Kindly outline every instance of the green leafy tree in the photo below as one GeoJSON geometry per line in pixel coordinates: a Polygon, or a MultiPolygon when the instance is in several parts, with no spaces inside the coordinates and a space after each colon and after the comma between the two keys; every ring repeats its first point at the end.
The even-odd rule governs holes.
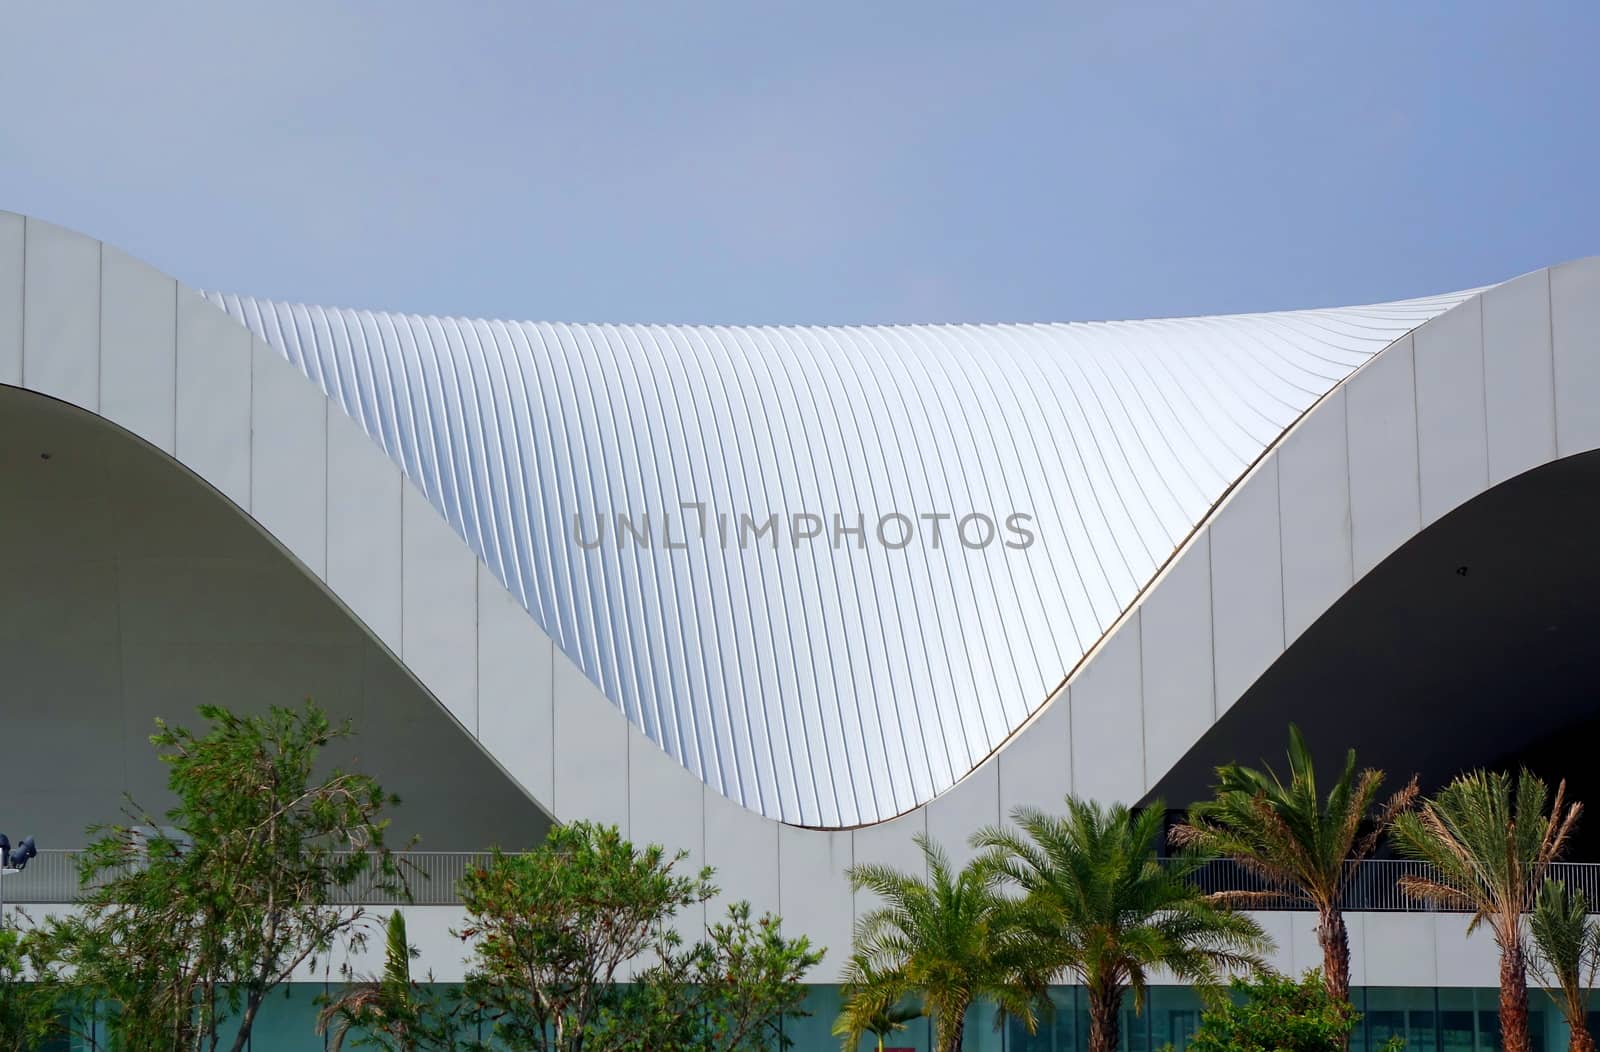
{"type": "Polygon", "coordinates": [[[396,909],[386,924],[385,958],[382,974],[373,980],[349,986],[337,996],[325,1001],[318,1015],[316,1033],[330,1035],[329,1052],[341,1052],[348,1037],[353,1047],[382,1049],[386,1052],[453,1052],[459,1047],[457,1020],[462,1005],[459,999],[437,994],[430,984],[419,983],[412,978],[411,964],[420,954],[408,941],[404,914],[396,909]]]}
{"type": "Polygon", "coordinates": [[[806,995],[803,978],[823,957],[804,936],[791,941],[782,934],[780,920],[768,914],[753,920],[748,902],[730,904],[726,919],[710,926],[706,938],[685,949],[663,944],[657,948],[658,964],[640,974],[623,995],[621,1008],[611,1020],[624,1052],[766,1052],[792,1044],[782,1032],[782,1019],[803,1014],[800,1007],[806,995]]]}
{"type": "Polygon", "coordinates": [[[61,1024],[57,1009],[58,989],[49,970],[40,967],[34,959],[41,949],[36,933],[11,927],[0,927],[0,1052],[24,1052],[61,1033],[61,1024]]]}
{"type": "Polygon", "coordinates": [[[1324,798],[1320,794],[1311,754],[1298,727],[1290,725],[1287,779],[1268,767],[1258,769],[1232,764],[1218,768],[1214,799],[1193,805],[1186,821],[1170,833],[1173,844],[1200,855],[1231,858],[1262,877],[1274,890],[1266,892],[1225,892],[1215,897],[1231,905],[1247,905],[1267,899],[1294,898],[1317,912],[1317,939],[1323,954],[1323,974],[1330,996],[1349,1000],[1349,938],[1340,903],[1357,861],[1369,856],[1395,817],[1413,804],[1418,792],[1416,779],[1379,805],[1384,773],[1369,768],[1358,773],[1353,749],[1324,798]]]}
{"type": "Polygon", "coordinates": [[[805,939],[785,939],[778,919],[768,915],[752,921],[747,903],[731,907],[726,921],[712,926],[706,939],[686,947],[673,928],[674,918],[717,894],[709,867],[691,875],[677,872],[686,854],[669,855],[659,846],[635,848],[612,827],[580,822],[555,828],[541,848],[519,856],[495,852],[487,865],[469,871],[460,885],[468,922],[459,934],[473,945],[466,992],[492,1022],[497,1045],[553,1052],[736,1052],[765,1047],[779,1035],[778,1020],[796,1011],[805,994],[800,979],[820,958],[805,939]]]}
{"type": "MultiPolygon", "coordinates": [[[[1265,970],[1248,979],[1237,976],[1232,983],[1234,1000],[1220,999],[1203,1012],[1199,1029],[1187,1046],[1190,1052],[1341,1052],[1361,1018],[1346,998],[1332,996],[1322,976],[1313,969],[1297,981],[1265,970]]],[[[1383,1048],[1398,1052],[1403,1043],[1395,1038],[1383,1048]]]]}
{"type": "Polygon", "coordinates": [[[1545,782],[1525,770],[1515,779],[1506,773],[1478,771],[1460,775],[1417,811],[1398,816],[1390,837],[1404,855],[1430,864],[1431,873],[1404,875],[1399,883],[1403,892],[1420,900],[1473,913],[1468,933],[1487,923],[1494,936],[1500,955],[1500,1024],[1505,1052],[1530,1052],[1524,915],[1532,909],[1549,866],[1561,856],[1581,813],[1582,805],[1565,801],[1565,782],[1560,783],[1552,801],[1545,782]]]}
{"type": "Polygon", "coordinates": [[[1125,993],[1131,989],[1136,1010],[1141,1010],[1149,973],[1160,968],[1180,980],[1200,986],[1215,986],[1226,973],[1263,966],[1261,956],[1272,944],[1253,919],[1213,904],[1190,879],[1200,861],[1184,857],[1164,866],[1157,853],[1164,814],[1159,800],[1139,813],[1119,804],[1107,807],[1068,796],[1065,817],[1025,807],[1012,811],[1013,827],[991,827],[974,836],[974,845],[985,850],[979,865],[1022,893],[1022,914],[1028,928],[1048,951],[1050,976],[1068,975],[1084,985],[1090,1009],[1090,1052],[1115,1052],[1118,1046],[1120,1013],[1125,993]]]}
{"type": "Polygon", "coordinates": [[[690,876],[675,871],[687,854],[668,855],[658,844],[638,850],[613,827],[580,822],[554,828],[541,848],[520,855],[495,851],[487,865],[469,870],[459,885],[468,920],[460,935],[471,942],[472,958],[467,987],[493,1020],[497,1038],[512,1047],[572,1051],[605,1047],[589,1039],[608,1024],[626,966],[657,946],[666,925],[681,911],[694,907],[716,894],[709,868],[690,876]]]}
{"type": "Polygon", "coordinates": [[[1594,1052],[1595,1043],[1588,1029],[1589,993],[1600,965],[1600,928],[1589,917],[1587,897],[1579,890],[1568,891],[1563,882],[1547,879],[1541,887],[1528,922],[1534,948],[1531,961],[1534,973],[1546,987],[1569,1028],[1569,1052],[1594,1052]]]}
{"type": "Polygon", "coordinates": [[[169,770],[168,784],[178,802],[160,821],[129,804],[130,825],[105,827],[80,858],[80,881],[88,890],[77,916],[53,921],[48,935],[81,1003],[99,1002],[114,1048],[210,1051],[221,1047],[222,1025],[227,1022],[232,1052],[246,1049],[260,1006],[273,989],[335,947],[357,948],[366,941],[366,910],[346,902],[343,890],[359,880],[383,893],[402,895],[405,889],[398,861],[386,844],[387,809],[398,801],[369,776],[337,770],[319,776],[318,757],[328,744],[353,733],[349,723],[335,725],[310,701],[300,710],[274,708],[262,716],[239,716],[216,704],[199,707],[209,727],[202,735],[160,722],[152,741],[169,770]]]}
{"type": "Polygon", "coordinates": [[[857,919],[853,954],[845,970],[845,1008],[834,1031],[844,1037],[845,1048],[853,1049],[872,1026],[908,998],[915,998],[933,1023],[935,1052],[959,1052],[966,1013],[981,998],[996,1004],[1002,1020],[1009,1015],[1021,1019],[1031,1033],[1036,1028],[1038,1009],[1046,1003],[1047,957],[1044,947],[1020,922],[1016,904],[999,893],[997,874],[974,863],[956,871],[945,852],[920,833],[916,839],[926,862],[926,878],[878,865],[857,865],[848,871],[854,889],[871,891],[882,903],[857,919]]]}

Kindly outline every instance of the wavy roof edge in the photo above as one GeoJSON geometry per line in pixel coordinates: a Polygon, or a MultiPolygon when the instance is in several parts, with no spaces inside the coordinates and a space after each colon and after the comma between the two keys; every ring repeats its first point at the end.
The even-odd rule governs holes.
{"type": "Polygon", "coordinates": [[[522,322],[319,307],[226,294],[206,294],[316,382],[394,459],[538,623],[645,735],[719,792],[760,813],[800,826],[845,827],[886,819],[925,803],[969,774],[1026,725],[1134,605],[1203,521],[1312,405],[1393,341],[1480,289],[1358,306],[1124,321],[840,326],[720,326],[522,322]],[[758,512],[816,502],[823,511],[1027,508],[1041,517],[1038,557],[1007,562],[993,551],[907,555],[867,550],[656,553],[582,552],[559,541],[572,514],[663,510],[687,494],[713,507],[758,512]]]}

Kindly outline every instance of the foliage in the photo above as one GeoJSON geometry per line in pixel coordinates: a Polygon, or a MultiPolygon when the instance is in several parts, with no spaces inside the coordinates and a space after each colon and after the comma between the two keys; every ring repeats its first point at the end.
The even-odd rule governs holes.
{"type": "Polygon", "coordinates": [[[301,711],[275,707],[263,716],[239,716],[216,704],[198,709],[210,726],[203,735],[161,722],[151,739],[169,769],[168,784],[178,801],[161,823],[129,802],[130,825],[105,827],[80,859],[80,878],[87,891],[79,916],[52,921],[50,938],[80,1003],[97,1001],[111,1008],[104,1020],[115,1048],[218,1049],[223,1021],[237,1032],[229,1047],[238,1052],[247,1046],[257,1011],[270,991],[339,944],[353,949],[365,942],[366,910],[340,901],[341,889],[358,880],[390,894],[405,893],[398,862],[386,844],[386,809],[398,801],[369,776],[337,770],[318,777],[318,756],[327,745],[352,733],[349,723],[334,725],[309,701],[301,711]]]}
{"type": "Polygon", "coordinates": [[[847,1005],[832,1027],[832,1033],[844,1039],[847,1052],[854,1052],[862,1036],[869,1034],[875,1038],[878,1052],[883,1052],[887,1038],[907,1028],[910,1022],[924,1014],[921,1008],[910,1002],[886,1006],[875,1005],[865,998],[859,1007],[866,1014],[858,1019],[852,1013],[852,1005],[847,1005]]]}
{"type": "Polygon", "coordinates": [[[1150,971],[1158,969],[1203,988],[1216,986],[1223,974],[1258,967],[1271,943],[1251,917],[1230,912],[1209,900],[1189,878],[1201,862],[1183,857],[1165,865],[1156,855],[1164,814],[1160,801],[1137,813],[1120,804],[1107,807],[1068,796],[1066,816],[1051,815],[1034,808],[1017,808],[1011,816],[1016,828],[994,827],[979,832],[973,844],[985,850],[980,866],[1023,894],[1021,915],[1028,930],[1045,950],[1050,976],[1069,975],[1086,987],[1091,1020],[1091,1050],[1110,1052],[1117,1047],[1117,1027],[1125,989],[1132,989],[1136,1009],[1141,1008],[1150,971]]]}
{"type": "Polygon", "coordinates": [[[716,893],[710,868],[688,876],[676,871],[685,853],[668,856],[659,845],[636,849],[612,827],[579,822],[552,830],[544,846],[521,856],[495,852],[488,865],[468,872],[460,888],[469,919],[460,936],[474,941],[466,991],[492,1021],[498,1045],[552,1052],[744,1052],[774,1037],[780,1017],[794,1012],[802,998],[801,977],[820,957],[805,939],[786,940],[777,919],[766,915],[752,922],[747,904],[732,906],[727,921],[712,927],[706,940],[685,948],[671,925],[680,912],[700,906],[716,893]],[[641,966],[638,976],[624,985],[630,968],[641,966]]]}
{"type": "MultiPolygon", "coordinates": [[[[1501,928],[1508,922],[1516,922],[1531,908],[1549,865],[1560,857],[1581,813],[1582,804],[1565,804],[1565,782],[1558,787],[1551,810],[1547,815],[1548,788],[1542,780],[1524,770],[1516,780],[1501,772],[1476,771],[1458,777],[1417,812],[1400,816],[1392,831],[1397,846],[1409,856],[1432,864],[1433,875],[1409,875],[1401,879],[1404,890],[1418,899],[1473,912],[1473,927],[1486,922],[1508,936],[1521,928],[1501,928]]],[[[1505,943],[1520,941],[1507,936],[1505,943]]]]}
{"type": "Polygon", "coordinates": [[[417,983],[411,975],[411,962],[420,954],[408,941],[404,914],[396,909],[386,924],[385,961],[383,971],[377,979],[347,988],[339,996],[325,1001],[317,1019],[316,1033],[330,1035],[329,1052],[341,1052],[347,1038],[353,1035],[352,1047],[381,1049],[387,1052],[454,1052],[458,1047],[457,1017],[461,1004],[459,1000],[441,997],[430,984],[417,983]]]}
{"type": "Polygon", "coordinates": [[[621,838],[616,828],[580,822],[552,829],[545,844],[535,851],[513,856],[496,850],[487,866],[470,869],[459,886],[468,921],[460,936],[474,941],[467,987],[494,1020],[496,1036],[513,1047],[572,1050],[595,1045],[585,1040],[604,1020],[625,965],[656,946],[663,925],[681,911],[701,904],[715,893],[709,868],[692,877],[673,872],[686,856],[682,851],[669,858],[657,844],[640,850],[621,838]]]}
{"type": "Polygon", "coordinates": [[[60,1025],[56,1005],[58,990],[48,974],[41,975],[36,967],[30,967],[30,960],[39,948],[37,936],[32,932],[0,926],[0,1052],[26,1052],[59,1033],[60,1025]]]}
{"type": "Polygon", "coordinates": [[[1216,898],[1234,906],[1292,897],[1319,913],[1318,938],[1324,954],[1323,975],[1331,996],[1349,998],[1349,944],[1339,903],[1357,862],[1369,856],[1396,816],[1410,807],[1419,793],[1416,779],[1375,809],[1384,774],[1369,768],[1357,773],[1355,750],[1347,751],[1343,767],[1323,800],[1320,796],[1311,753],[1299,728],[1290,724],[1287,781],[1269,767],[1260,770],[1235,764],[1218,767],[1214,798],[1191,807],[1187,822],[1171,831],[1172,843],[1198,855],[1231,858],[1263,878],[1275,890],[1264,892],[1226,892],[1216,898]]]}
{"type": "Polygon", "coordinates": [[[1547,879],[1541,887],[1529,920],[1533,949],[1531,963],[1535,973],[1546,987],[1568,1026],[1570,1052],[1592,1052],[1595,1046],[1588,1029],[1588,995],[1600,966],[1600,927],[1589,917],[1587,900],[1581,890],[1568,891],[1563,882],[1547,879]]]}
{"type": "MultiPolygon", "coordinates": [[[[1236,976],[1231,985],[1235,1000],[1223,1000],[1203,1011],[1199,1029],[1187,1046],[1190,1052],[1342,1052],[1361,1017],[1346,999],[1329,994],[1321,974],[1313,969],[1297,981],[1265,970],[1248,979],[1236,976]]],[[[1394,1038],[1385,1048],[1398,1052],[1403,1042],[1394,1038]]]]}
{"type": "Polygon", "coordinates": [[[1524,769],[1516,779],[1504,773],[1479,771],[1461,775],[1415,812],[1398,817],[1390,835],[1403,854],[1431,864],[1432,873],[1403,875],[1399,884],[1406,894],[1430,903],[1472,911],[1469,933],[1483,923],[1491,928],[1500,952],[1500,1021],[1506,1052],[1528,1052],[1529,1042],[1523,917],[1532,908],[1549,866],[1560,857],[1581,813],[1582,804],[1565,802],[1565,782],[1559,784],[1552,802],[1545,783],[1524,769]]]}
{"type": "Polygon", "coordinates": [[[1045,1004],[1049,962],[1044,946],[1021,924],[1017,904],[999,893],[997,873],[974,863],[955,871],[947,855],[923,834],[915,839],[925,858],[927,878],[876,865],[857,865],[849,871],[853,889],[871,891],[882,903],[857,919],[854,952],[846,968],[845,1008],[834,1031],[844,1037],[846,1048],[853,1048],[863,1034],[907,998],[915,998],[932,1021],[936,1052],[960,1049],[964,1019],[973,1001],[987,998],[999,1008],[998,1022],[1015,1015],[1033,1032],[1037,1024],[1037,1009],[1045,1004]]]}
{"type": "Polygon", "coordinates": [[[707,938],[683,950],[667,944],[657,948],[659,963],[641,974],[623,995],[621,1007],[609,1027],[617,1039],[616,1047],[632,1052],[761,1052],[790,1045],[781,1028],[782,1018],[799,1015],[805,995],[803,976],[822,959],[823,953],[811,950],[808,938],[785,939],[779,920],[769,914],[752,921],[748,902],[730,904],[726,920],[710,926],[707,938]]]}

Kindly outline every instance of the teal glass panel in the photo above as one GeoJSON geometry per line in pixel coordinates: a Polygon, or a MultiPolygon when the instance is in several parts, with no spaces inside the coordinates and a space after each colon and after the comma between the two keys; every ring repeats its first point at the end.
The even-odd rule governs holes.
{"type": "Polygon", "coordinates": [[[316,1034],[316,1021],[320,1008],[317,999],[326,990],[322,983],[285,983],[270,993],[262,1003],[252,1029],[250,1047],[252,1052],[257,1049],[270,1052],[280,1049],[320,1050],[326,1047],[325,1038],[316,1034]]]}
{"type": "MultiPolygon", "coordinates": [[[[841,1039],[833,1035],[832,1030],[842,1006],[839,987],[831,985],[814,985],[809,987],[802,1008],[806,1015],[788,1017],[783,1024],[783,1032],[795,1052],[814,1049],[820,1052],[837,1052],[841,1047],[841,1039]]],[[[906,1022],[904,1028],[884,1036],[884,1048],[914,1052],[931,1052],[930,1027],[926,1018],[918,1017],[906,1022]]],[[[877,1039],[869,1035],[863,1038],[859,1045],[860,1052],[877,1052],[877,1039]]]]}
{"type": "Polygon", "coordinates": [[[1079,1015],[1080,996],[1077,987],[1055,987],[1050,990],[1051,1011],[1044,1013],[1038,1021],[1036,1031],[1030,1034],[1025,1026],[1016,1019],[1010,1020],[1006,1028],[1006,1052],[1076,1052],[1086,1046],[1086,1035],[1087,1017],[1079,1015]]]}
{"type": "Polygon", "coordinates": [[[1189,987],[1151,987],[1147,995],[1146,1013],[1150,1029],[1151,1049],[1161,1049],[1170,1044],[1175,1052],[1185,1052],[1198,1028],[1202,1009],[1202,1002],[1198,994],[1189,987]]]}
{"type": "Polygon", "coordinates": [[[1393,1038],[1401,1038],[1410,1052],[1437,1052],[1438,1038],[1438,1008],[1436,994],[1432,988],[1373,988],[1366,991],[1364,1024],[1367,1049],[1377,1049],[1393,1038]]]}
{"type": "Polygon", "coordinates": [[[1530,990],[1529,1028],[1531,1052],[1545,1052],[1549,1050],[1565,1049],[1565,1028],[1559,1025],[1559,1013],[1554,1010],[1547,998],[1541,998],[1539,990],[1530,990]],[[1558,1044],[1555,1031],[1559,1028],[1562,1033],[1558,1044]]]}
{"type": "MultiPolygon", "coordinates": [[[[1364,1018],[1351,1039],[1351,1052],[1373,1052],[1392,1036],[1404,1039],[1406,1052],[1499,1052],[1498,992],[1492,989],[1356,988],[1351,999],[1364,1018]]],[[[969,1013],[964,1030],[964,1052],[1086,1052],[1089,1024],[1082,988],[1059,986],[1049,991],[1053,1012],[1043,1015],[1034,1034],[1013,1018],[997,1029],[994,1005],[982,1002],[969,1013]]],[[[1187,1052],[1202,1017],[1202,999],[1187,987],[1150,987],[1142,1011],[1135,1012],[1131,995],[1125,999],[1121,1019],[1121,1052],[1187,1052]]],[[[328,1045],[314,1030],[324,983],[287,984],[273,993],[261,1007],[248,1052],[317,1052],[328,1045]]],[[[841,1006],[840,990],[834,985],[809,986],[802,1006],[807,1015],[786,1019],[783,1030],[797,1052],[835,1052],[841,1044],[831,1031],[841,1006]]],[[[1530,990],[1530,1026],[1533,1052],[1562,1052],[1568,1037],[1561,1016],[1540,990],[1530,990]]],[[[933,1052],[930,1021],[920,1017],[884,1039],[886,1051],[933,1052]]],[[[493,1026],[470,1009],[457,1014],[458,1034],[465,1040],[489,1040],[493,1026]]],[[[95,1047],[79,1037],[49,1046],[44,1052],[66,1052],[95,1047]]],[[[876,1052],[876,1038],[863,1039],[858,1052],[876,1052]]],[[[1591,1022],[1600,1025],[1600,996],[1596,996],[1591,1022]]],[[[429,989],[440,995],[456,988],[442,984],[429,989]]],[[[103,1047],[104,1026],[97,1036],[103,1047]]]]}
{"type": "Polygon", "coordinates": [[[1003,1052],[1005,1037],[1004,1028],[997,1025],[997,1014],[993,1004],[983,1002],[973,1006],[967,1014],[963,1031],[963,1052],[1003,1052]]]}
{"type": "Polygon", "coordinates": [[[1477,1017],[1475,1005],[1475,991],[1468,989],[1442,989],[1437,991],[1439,1046],[1440,1052],[1479,1052],[1490,1047],[1486,1044],[1480,1044],[1477,1035],[1477,1017]]]}

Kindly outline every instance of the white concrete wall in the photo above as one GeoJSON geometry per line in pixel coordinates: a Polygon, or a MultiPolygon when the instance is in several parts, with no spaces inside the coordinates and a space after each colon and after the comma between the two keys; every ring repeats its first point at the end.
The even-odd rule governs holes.
{"type": "MultiPolygon", "coordinates": [[[[1346,914],[1351,946],[1351,975],[1353,987],[1490,988],[1498,986],[1498,953],[1488,930],[1467,934],[1468,916],[1455,914],[1381,912],[1346,914]]],[[[421,952],[419,964],[439,982],[462,981],[470,958],[470,946],[456,935],[464,926],[466,914],[461,906],[411,906],[398,907],[406,913],[408,937],[421,952]]],[[[1281,973],[1296,974],[1322,966],[1321,952],[1315,938],[1315,914],[1307,912],[1270,912],[1253,914],[1277,944],[1267,963],[1281,973]]],[[[369,911],[370,944],[354,954],[335,953],[314,971],[305,968],[295,981],[337,981],[347,963],[357,976],[377,974],[383,965],[383,926],[394,907],[372,907],[369,911]]],[[[34,905],[23,907],[5,906],[5,923],[14,924],[72,911],[70,906],[34,905]]],[[[1153,985],[1174,985],[1171,978],[1153,975],[1153,985]]],[[[807,981],[818,983],[832,981],[814,973],[807,981]]]]}
{"type": "MultiPolygon", "coordinates": [[[[1486,930],[1467,935],[1468,917],[1458,913],[1351,913],[1345,916],[1351,939],[1351,973],[1353,986],[1420,987],[1494,987],[1498,985],[1498,954],[1491,936],[1486,930]]],[[[460,981],[466,947],[449,932],[461,929],[464,915],[459,907],[410,907],[406,907],[408,934],[439,981],[460,981]]],[[[1252,914],[1273,937],[1278,947],[1268,960],[1273,968],[1294,975],[1322,965],[1321,952],[1315,937],[1315,914],[1307,912],[1271,912],[1252,914]]],[[[381,965],[381,939],[354,963],[359,971],[375,972],[381,965]]],[[[374,916],[387,920],[387,909],[374,909],[374,916]]],[[[816,975],[810,981],[826,981],[816,975]]]]}

